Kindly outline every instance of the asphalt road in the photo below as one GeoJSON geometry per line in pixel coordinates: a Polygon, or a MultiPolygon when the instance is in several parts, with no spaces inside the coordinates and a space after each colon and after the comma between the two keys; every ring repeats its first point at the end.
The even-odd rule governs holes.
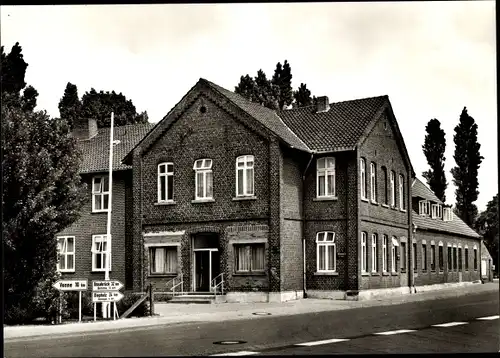
{"type": "Polygon", "coordinates": [[[252,319],[211,323],[190,323],[84,334],[77,334],[30,339],[9,340],[4,342],[4,357],[136,356],[203,355],[243,355],[247,354],[276,355],[347,353],[361,353],[496,352],[500,350],[499,296],[498,292],[486,292],[457,297],[387,306],[369,307],[346,310],[275,317],[271,316],[256,316],[252,319]],[[222,341],[235,344],[218,344],[222,341]],[[432,325],[449,324],[442,327],[432,325]],[[486,317],[493,319],[477,319],[486,317]]]}

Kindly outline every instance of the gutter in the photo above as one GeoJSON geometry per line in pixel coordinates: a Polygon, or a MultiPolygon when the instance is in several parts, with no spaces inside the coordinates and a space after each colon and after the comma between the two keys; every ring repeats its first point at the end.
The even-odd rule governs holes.
{"type": "Polygon", "coordinates": [[[306,245],[305,226],[306,222],[305,221],[305,183],[306,173],[312,161],[315,151],[312,151],[309,161],[304,171],[302,178],[303,185],[302,190],[302,214],[304,218],[302,221],[302,234],[303,268],[303,298],[307,298],[306,272],[306,245]]]}

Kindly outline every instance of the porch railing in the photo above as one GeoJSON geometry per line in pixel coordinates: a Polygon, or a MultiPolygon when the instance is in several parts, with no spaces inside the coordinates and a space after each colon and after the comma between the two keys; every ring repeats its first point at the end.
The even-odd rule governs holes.
{"type": "Polygon", "coordinates": [[[175,296],[177,292],[178,293],[182,294],[184,293],[183,286],[183,275],[181,272],[178,276],[167,282],[167,289],[170,285],[171,286],[170,291],[171,291],[173,296],[175,296]],[[178,287],[180,287],[180,291],[176,291],[178,287]]]}
{"type": "Polygon", "coordinates": [[[214,294],[215,297],[220,288],[220,294],[224,294],[224,274],[222,273],[212,279],[211,284],[211,289],[213,290],[214,294]]]}

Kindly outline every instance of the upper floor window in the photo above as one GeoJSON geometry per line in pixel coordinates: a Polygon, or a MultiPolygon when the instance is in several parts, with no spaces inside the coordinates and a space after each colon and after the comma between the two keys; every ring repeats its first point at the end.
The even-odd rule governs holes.
{"type": "Polygon", "coordinates": [[[361,198],[367,200],[367,195],[366,176],[366,162],[364,158],[360,158],[360,170],[361,190],[361,198]]]}
{"type": "Polygon", "coordinates": [[[75,272],[75,237],[69,236],[65,236],[57,238],[58,248],[58,256],[57,270],[61,272],[75,272]]]}
{"type": "Polygon", "coordinates": [[[213,196],[213,184],[212,159],[200,159],[195,161],[193,168],[195,172],[195,199],[211,199],[213,196]]]}
{"type": "Polygon", "coordinates": [[[376,203],[377,201],[377,189],[376,170],[376,164],[372,162],[370,165],[370,183],[371,197],[371,201],[376,203]]]}
{"type": "Polygon", "coordinates": [[[245,156],[241,156],[236,159],[236,183],[237,181],[236,190],[236,196],[254,196],[254,155],[245,155],[245,156]]]}
{"type": "Polygon", "coordinates": [[[105,235],[92,235],[92,271],[106,271],[106,265],[109,265],[107,270],[111,271],[111,236],[108,241],[108,236],[104,234],[105,235]],[[107,262],[109,257],[109,263],[107,262]]]}
{"type": "Polygon", "coordinates": [[[442,216],[442,206],[438,204],[432,204],[431,210],[432,218],[441,218],[442,216]]]}
{"type": "Polygon", "coordinates": [[[321,158],[317,160],[317,197],[335,197],[335,158],[331,157],[327,157],[325,158],[321,158]]]}
{"type": "Polygon", "coordinates": [[[419,202],[419,214],[423,216],[430,215],[430,202],[426,200],[422,200],[420,201],[419,202]]]}
{"type": "Polygon", "coordinates": [[[109,206],[109,179],[107,175],[105,176],[97,176],[93,177],[92,192],[92,211],[94,212],[107,211],[109,206]]]}
{"type": "Polygon", "coordinates": [[[405,206],[404,185],[404,179],[403,175],[399,175],[399,204],[400,210],[405,210],[405,206]]]}
{"type": "Polygon", "coordinates": [[[333,232],[318,232],[316,240],[317,248],[317,272],[336,272],[336,256],[335,233],[333,232]]]}
{"type": "Polygon", "coordinates": [[[388,196],[388,184],[389,186],[388,179],[387,168],[383,166],[381,169],[382,169],[383,179],[383,200],[383,204],[388,205],[389,201],[388,196]]]}
{"type": "Polygon", "coordinates": [[[447,207],[443,209],[443,220],[446,221],[452,221],[453,219],[453,212],[451,208],[449,207],[447,207]]]}
{"type": "Polygon", "coordinates": [[[391,206],[394,207],[395,207],[396,203],[396,198],[395,179],[395,172],[393,171],[391,171],[390,176],[391,195],[391,206]]]}
{"type": "Polygon", "coordinates": [[[173,163],[160,163],[158,166],[158,202],[164,202],[173,201],[173,163]]]}

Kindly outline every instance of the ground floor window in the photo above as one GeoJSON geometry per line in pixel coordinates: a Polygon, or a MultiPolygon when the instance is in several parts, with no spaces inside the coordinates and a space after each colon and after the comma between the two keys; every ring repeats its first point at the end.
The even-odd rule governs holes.
{"type": "Polygon", "coordinates": [[[335,232],[318,232],[316,240],[317,248],[317,272],[336,272],[336,255],[335,232]]]}
{"type": "Polygon", "coordinates": [[[406,250],[406,244],[405,242],[401,242],[401,268],[402,272],[406,271],[406,262],[407,260],[406,255],[407,251],[406,250]]]}
{"type": "Polygon", "coordinates": [[[387,235],[383,235],[382,251],[382,268],[383,272],[387,272],[388,267],[388,263],[389,259],[388,260],[389,255],[388,244],[388,237],[387,235]]]}
{"type": "Polygon", "coordinates": [[[452,270],[452,248],[449,246],[448,245],[447,251],[448,253],[447,258],[447,262],[448,270],[452,270]]]}
{"type": "Polygon", "coordinates": [[[423,271],[427,271],[427,246],[426,244],[422,244],[422,269],[423,271]]]}
{"type": "Polygon", "coordinates": [[[372,238],[371,255],[372,268],[372,272],[377,272],[379,271],[378,264],[378,235],[376,234],[372,234],[372,238]]]}
{"type": "Polygon", "coordinates": [[[465,263],[465,270],[467,271],[469,268],[469,251],[467,247],[464,248],[464,253],[465,259],[464,257],[465,263]]]}
{"type": "Polygon", "coordinates": [[[462,263],[463,259],[462,256],[462,249],[460,246],[458,249],[458,268],[461,272],[463,266],[462,263]]]}
{"type": "Polygon", "coordinates": [[[413,254],[413,270],[416,271],[417,269],[417,245],[415,241],[412,246],[413,254]]]}
{"type": "Polygon", "coordinates": [[[107,260],[109,256],[109,263],[108,270],[111,270],[111,236],[108,241],[107,235],[93,235],[92,240],[92,271],[106,271],[107,260]]]}
{"type": "Polygon", "coordinates": [[[444,248],[441,242],[439,245],[439,257],[438,255],[439,263],[439,270],[442,271],[444,270],[444,248]]]}
{"type": "Polygon", "coordinates": [[[253,272],[257,272],[261,273],[264,272],[265,245],[265,244],[240,244],[234,245],[235,251],[235,264],[236,272],[249,273],[253,272]]]}
{"type": "Polygon", "coordinates": [[[397,248],[399,245],[398,241],[397,241],[396,237],[392,237],[391,257],[391,271],[393,272],[397,272],[397,265],[396,263],[397,259],[397,248]]]}
{"type": "Polygon", "coordinates": [[[368,260],[367,241],[367,233],[362,231],[361,236],[361,254],[362,272],[366,273],[368,269],[368,260]]]}
{"type": "Polygon", "coordinates": [[[178,258],[177,250],[177,246],[166,246],[162,247],[149,247],[150,274],[171,274],[177,272],[178,258]]]}
{"type": "Polygon", "coordinates": [[[477,251],[478,251],[476,247],[474,247],[474,270],[477,270],[478,268],[478,258],[477,251]]]}
{"type": "Polygon", "coordinates": [[[457,270],[457,261],[458,263],[457,256],[457,247],[453,247],[453,269],[456,270],[457,270]]]}
{"type": "Polygon", "coordinates": [[[434,271],[435,271],[436,267],[436,261],[435,263],[436,255],[435,245],[431,244],[431,254],[430,258],[431,270],[434,271]]]}
{"type": "Polygon", "coordinates": [[[58,257],[57,270],[61,272],[75,272],[75,237],[66,236],[66,237],[57,237],[58,249],[58,257]]]}

